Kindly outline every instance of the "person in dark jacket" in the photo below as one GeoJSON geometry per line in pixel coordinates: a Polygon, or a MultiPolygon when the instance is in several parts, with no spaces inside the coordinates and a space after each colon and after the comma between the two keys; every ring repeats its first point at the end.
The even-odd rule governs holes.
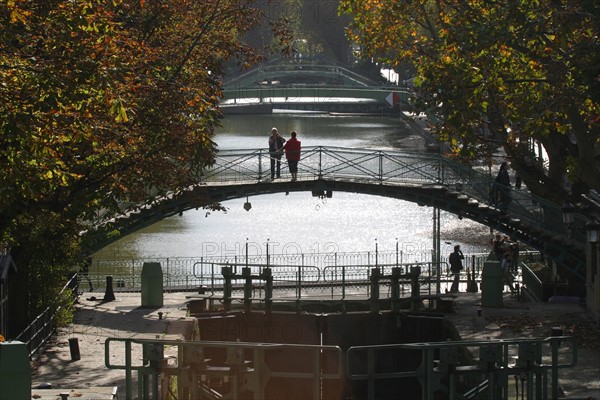
{"type": "Polygon", "coordinates": [[[454,277],[453,282],[451,286],[450,292],[454,293],[458,292],[458,289],[460,277],[460,272],[462,271],[463,267],[462,261],[464,257],[459,245],[455,245],[454,248],[454,252],[450,254],[449,259],[450,266],[450,270],[454,277]]]}
{"type": "Polygon", "coordinates": [[[286,157],[288,164],[289,169],[292,176],[292,181],[296,181],[297,179],[298,163],[300,159],[301,151],[301,142],[297,139],[297,135],[296,131],[291,131],[291,138],[287,141],[283,147],[286,157]]]}
{"type": "Polygon", "coordinates": [[[271,173],[271,179],[280,178],[281,160],[283,153],[283,146],[285,142],[285,139],[279,135],[277,128],[273,127],[269,139],[269,149],[271,173]]]}
{"type": "Polygon", "coordinates": [[[510,191],[511,186],[510,182],[510,178],[508,172],[509,167],[507,162],[503,162],[500,167],[500,169],[494,183],[494,198],[493,200],[500,210],[505,211],[509,206],[512,200],[512,197],[510,191]]]}

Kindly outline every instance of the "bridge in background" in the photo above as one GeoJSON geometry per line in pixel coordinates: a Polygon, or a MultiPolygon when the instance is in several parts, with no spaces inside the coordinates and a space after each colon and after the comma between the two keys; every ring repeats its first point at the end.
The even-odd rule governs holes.
{"type": "Polygon", "coordinates": [[[322,65],[310,63],[291,63],[287,64],[267,65],[255,69],[225,83],[224,97],[221,102],[221,108],[226,113],[271,113],[274,109],[304,111],[340,113],[384,113],[395,112],[409,107],[409,92],[394,85],[384,86],[343,67],[334,65],[322,65]]]}
{"type": "MultiPolygon", "coordinates": [[[[272,193],[307,191],[315,196],[326,197],[337,191],[358,193],[396,198],[444,210],[483,224],[508,235],[513,239],[539,250],[565,268],[574,281],[585,281],[585,253],[582,239],[571,238],[562,222],[561,208],[524,190],[511,190],[513,201],[506,213],[490,204],[491,177],[479,170],[436,154],[322,147],[303,148],[297,181],[293,182],[284,175],[282,179],[270,180],[270,154],[263,149],[253,150],[225,150],[218,153],[215,165],[198,178],[198,183],[181,191],[157,198],[145,205],[132,208],[116,219],[99,223],[87,233],[90,254],[124,236],[171,216],[180,215],[187,210],[201,208],[210,202],[221,202],[232,199],[272,193]]],[[[391,212],[390,218],[397,217],[391,212]]]]}

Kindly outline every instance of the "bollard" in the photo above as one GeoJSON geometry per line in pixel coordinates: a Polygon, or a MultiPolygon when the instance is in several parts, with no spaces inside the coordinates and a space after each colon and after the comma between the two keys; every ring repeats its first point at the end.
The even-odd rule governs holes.
{"type": "Polygon", "coordinates": [[[481,305],[484,307],[503,307],[503,302],[504,275],[499,261],[486,261],[483,268],[481,286],[481,305]]]}
{"type": "Polygon", "coordinates": [[[106,302],[113,301],[116,299],[114,294],[113,285],[113,277],[111,276],[106,276],[106,285],[105,294],[102,302],[106,302]]]}
{"type": "Polygon", "coordinates": [[[31,399],[31,372],[28,352],[26,344],[18,341],[0,342],[0,400],[31,399]]]}
{"type": "Polygon", "coordinates": [[[69,338],[68,341],[69,341],[69,345],[71,358],[72,361],[76,361],[81,359],[79,346],[78,339],[76,338],[69,338]]]}
{"type": "Polygon", "coordinates": [[[164,305],[163,294],[163,276],[161,264],[157,262],[145,262],[142,267],[141,280],[141,307],[161,307],[164,305]]]}

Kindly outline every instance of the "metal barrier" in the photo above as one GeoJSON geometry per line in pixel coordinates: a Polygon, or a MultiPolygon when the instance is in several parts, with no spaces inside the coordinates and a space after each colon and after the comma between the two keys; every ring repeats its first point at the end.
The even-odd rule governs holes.
{"type": "MultiPolygon", "coordinates": [[[[436,269],[436,264],[428,261],[431,257],[431,252],[413,253],[398,251],[389,252],[323,253],[291,254],[277,254],[268,256],[260,254],[247,257],[243,255],[231,256],[130,259],[131,260],[94,260],[87,274],[79,274],[84,288],[90,281],[93,287],[101,291],[105,288],[106,276],[113,276],[114,288],[115,292],[126,291],[140,291],[140,279],[143,262],[160,262],[162,267],[164,278],[164,289],[168,291],[195,291],[200,287],[205,287],[208,292],[220,291],[223,284],[221,268],[228,265],[239,270],[247,265],[255,275],[261,267],[272,266],[275,287],[282,289],[289,287],[294,283],[301,282],[299,286],[306,290],[324,289],[325,285],[331,285],[333,279],[339,285],[346,281],[350,288],[358,279],[368,283],[368,272],[374,267],[387,269],[381,273],[388,274],[390,268],[397,267],[406,268],[410,265],[420,265],[424,276],[436,276],[432,271],[436,269]]],[[[467,256],[472,262],[472,269],[479,275],[487,254],[480,253],[467,256]]],[[[441,277],[449,273],[447,260],[444,256],[440,266],[441,277]]]]}
{"type": "Polygon", "coordinates": [[[407,378],[420,386],[420,399],[431,400],[441,395],[448,399],[484,399],[490,400],[509,399],[511,378],[515,378],[515,392],[521,390],[522,399],[558,399],[560,394],[558,379],[560,369],[572,367],[577,363],[577,350],[573,337],[557,336],[547,338],[400,344],[350,347],[344,355],[338,346],[324,346],[229,342],[212,342],[109,338],[105,343],[105,363],[107,368],[125,370],[125,398],[161,399],[169,396],[179,399],[249,399],[264,400],[277,384],[284,394],[300,386],[306,392],[303,398],[316,400],[328,398],[323,391],[328,382],[339,385],[344,380],[367,382],[353,395],[370,400],[378,398],[378,383],[385,381],[397,392],[403,388],[407,378]],[[113,360],[125,360],[121,365],[113,360]]]}
{"type": "Polygon", "coordinates": [[[523,284],[527,287],[528,292],[533,296],[536,301],[543,301],[543,285],[541,281],[531,269],[525,264],[521,262],[522,274],[522,280],[523,284]]]}
{"type": "Polygon", "coordinates": [[[59,311],[65,306],[65,302],[70,301],[72,304],[76,298],[77,290],[76,290],[78,279],[76,274],[71,278],[58,294],[55,300],[22,331],[15,339],[26,344],[30,357],[39,350],[56,331],[56,323],[55,318],[59,311]]]}
{"type": "Polygon", "coordinates": [[[343,377],[342,353],[339,347],[332,346],[295,345],[262,343],[216,342],[108,338],[105,343],[105,364],[108,369],[125,370],[125,400],[136,398],[147,400],[167,398],[168,393],[179,400],[187,399],[217,399],[224,398],[237,399],[245,392],[245,399],[262,400],[266,398],[265,393],[271,383],[278,378],[285,379],[286,386],[296,379],[310,393],[307,398],[320,399],[323,381],[337,381],[343,377]],[[306,363],[292,363],[288,361],[299,356],[306,363]],[[176,379],[176,395],[172,392],[171,379],[176,379]],[[288,360],[284,363],[273,362],[276,358],[288,360]],[[134,384],[134,372],[137,372],[137,385],[134,384]],[[125,360],[123,364],[117,364],[114,360],[125,360]],[[251,393],[251,397],[246,397],[247,393],[251,393]]]}
{"type": "Polygon", "coordinates": [[[383,345],[351,347],[347,353],[347,375],[350,380],[367,382],[366,399],[373,400],[377,398],[377,383],[383,380],[406,378],[417,378],[421,388],[421,400],[431,400],[441,393],[450,400],[484,398],[488,400],[508,399],[509,389],[509,377],[515,377],[516,385],[521,381],[521,394],[526,395],[528,400],[537,399],[559,399],[558,369],[576,366],[577,360],[576,341],[571,337],[560,336],[540,339],[491,340],[383,345]],[[391,358],[401,358],[421,361],[414,369],[390,362],[391,358]]]}

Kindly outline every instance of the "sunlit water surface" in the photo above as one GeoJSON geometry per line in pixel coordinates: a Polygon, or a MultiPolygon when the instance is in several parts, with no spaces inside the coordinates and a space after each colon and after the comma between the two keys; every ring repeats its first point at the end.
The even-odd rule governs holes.
{"type": "MultiPolygon", "coordinates": [[[[271,254],[374,251],[391,252],[400,249],[404,261],[418,261],[432,250],[433,209],[397,199],[352,193],[334,192],[332,198],[322,199],[312,196],[310,192],[254,196],[248,199],[252,206],[249,212],[243,208],[246,197],[224,202],[227,212],[208,212],[204,210],[188,210],[180,217],[172,217],[122,239],[99,252],[95,259],[118,259],[168,257],[231,256],[244,254],[247,242],[255,252],[266,252],[267,242],[271,254]]],[[[219,149],[253,149],[266,147],[271,127],[277,127],[282,135],[288,139],[290,130],[296,130],[303,146],[319,146],[422,151],[423,139],[399,118],[352,116],[347,117],[306,114],[274,114],[262,116],[228,116],[218,130],[215,140],[219,149]]],[[[449,253],[453,244],[461,244],[466,253],[484,251],[486,246],[462,238],[485,232],[479,224],[466,220],[460,220],[452,214],[441,212],[442,238],[442,254],[449,253]]]]}

